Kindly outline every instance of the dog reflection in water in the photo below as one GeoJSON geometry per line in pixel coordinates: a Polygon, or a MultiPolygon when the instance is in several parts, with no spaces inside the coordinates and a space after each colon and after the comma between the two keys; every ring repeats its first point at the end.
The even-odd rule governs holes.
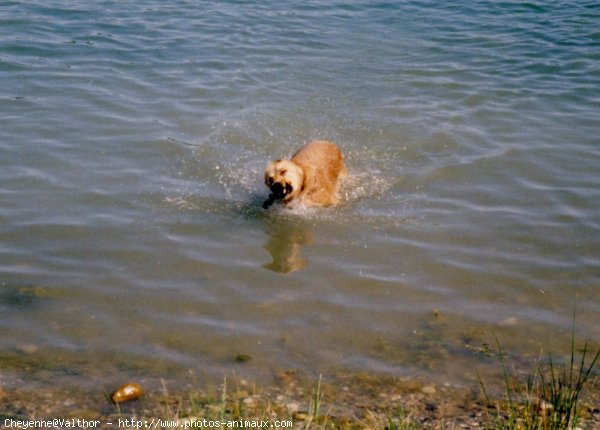
{"type": "Polygon", "coordinates": [[[307,260],[302,256],[303,247],[313,242],[313,234],[308,226],[291,222],[287,220],[280,219],[267,224],[266,228],[269,238],[265,246],[272,258],[271,262],[262,266],[272,271],[280,273],[289,273],[303,269],[307,264],[307,260]]]}

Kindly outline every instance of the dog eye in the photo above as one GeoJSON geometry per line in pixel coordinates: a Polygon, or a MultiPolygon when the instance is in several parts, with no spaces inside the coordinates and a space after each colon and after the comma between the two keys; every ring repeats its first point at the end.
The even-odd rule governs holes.
{"type": "Polygon", "coordinates": [[[287,173],[287,169],[284,169],[280,171],[281,176],[282,175],[285,175],[287,173]]]}

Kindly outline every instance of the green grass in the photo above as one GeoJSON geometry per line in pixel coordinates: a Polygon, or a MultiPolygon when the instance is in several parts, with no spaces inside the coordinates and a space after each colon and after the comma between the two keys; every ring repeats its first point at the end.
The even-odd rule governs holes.
{"type": "Polygon", "coordinates": [[[323,393],[321,392],[321,388],[322,376],[319,374],[319,378],[312,390],[311,401],[309,405],[308,412],[308,419],[304,428],[309,429],[316,420],[317,422],[320,418],[319,414],[323,397],[323,393]]]}
{"type": "Polygon", "coordinates": [[[590,377],[597,364],[600,357],[600,350],[591,356],[591,361],[588,356],[589,351],[587,342],[583,347],[580,359],[576,360],[574,329],[572,335],[570,360],[561,364],[557,364],[550,353],[547,362],[543,362],[541,356],[537,361],[534,369],[524,383],[509,373],[503,351],[497,338],[498,356],[503,371],[506,400],[493,405],[488,395],[484,383],[480,381],[485,396],[489,405],[494,406],[495,414],[492,427],[499,430],[571,430],[576,429],[581,419],[580,400],[582,393],[590,381],[590,377]]]}

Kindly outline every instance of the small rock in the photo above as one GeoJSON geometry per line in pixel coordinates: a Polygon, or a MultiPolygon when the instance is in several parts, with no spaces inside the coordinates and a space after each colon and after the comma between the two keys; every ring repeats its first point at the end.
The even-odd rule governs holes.
{"type": "Polygon", "coordinates": [[[431,386],[425,386],[421,389],[422,393],[430,395],[436,393],[436,391],[435,387],[431,386]]]}
{"type": "Polygon", "coordinates": [[[502,321],[501,321],[500,325],[507,326],[514,326],[518,324],[518,319],[515,317],[510,317],[505,319],[502,321]]]}
{"type": "Polygon", "coordinates": [[[241,353],[238,353],[235,357],[235,361],[240,363],[245,362],[246,362],[252,359],[252,358],[250,355],[241,353]]]}
{"type": "Polygon", "coordinates": [[[247,407],[254,407],[256,403],[255,399],[252,397],[248,397],[242,400],[243,404],[247,407]]]}
{"type": "Polygon", "coordinates": [[[294,419],[300,421],[304,421],[307,419],[308,415],[306,412],[302,412],[296,411],[298,412],[294,412],[292,416],[293,416],[294,419]]]}
{"type": "Polygon", "coordinates": [[[299,403],[295,402],[291,402],[286,405],[288,410],[293,413],[295,413],[299,411],[300,410],[300,406],[299,403]]]}
{"type": "Polygon", "coordinates": [[[27,354],[33,354],[37,352],[38,351],[38,347],[32,344],[22,344],[24,345],[19,345],[17,348],[18,351],[27,354]]]}
{"type": "Polygon", "coordinates": [[[140,385],[136,383],[127,383],[118,388],[112,395],[111,398],[114,403],[120,403],[129,401],[134,400],[142,396],[144,392],[140,385]]]}

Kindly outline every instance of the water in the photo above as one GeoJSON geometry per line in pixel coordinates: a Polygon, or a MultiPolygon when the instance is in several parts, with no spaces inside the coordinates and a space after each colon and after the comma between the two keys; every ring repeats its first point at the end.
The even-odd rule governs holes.
{"type": "Polygon", "coordinates": [[[126,378],[185,380],[191,372],[217,378],[232,372],[262,379],[291,368],[313,375],[364,372],[472,381],[498,363],[481,353],[497,337],[514,358],[536,356],[541,351],[568,352],[575,301],[577,338],[598,345],[600,302],[600,7],[596,1],[537,2],[455,1],[370,2],[212,1],[76,2],[59,0],[27,3],[6,1],[0,5],[0,360],[5,383],[11,377],[45,385],[115,383],[126,378]],[[337,208],[297,211],[259,208],[268,194],[261,177],[268,160],[291,155],[301,144],[315,138],[333,139],[344,151],[351,176],[343,186],[344,203],[337,208]],[[251,361],[235,363],[237,354],[250,355],[251,361]]]}

